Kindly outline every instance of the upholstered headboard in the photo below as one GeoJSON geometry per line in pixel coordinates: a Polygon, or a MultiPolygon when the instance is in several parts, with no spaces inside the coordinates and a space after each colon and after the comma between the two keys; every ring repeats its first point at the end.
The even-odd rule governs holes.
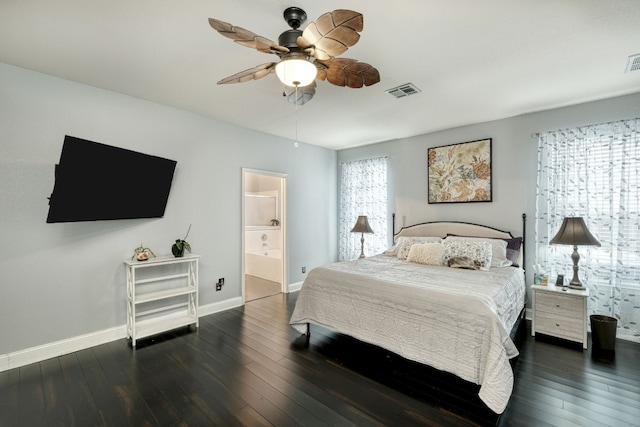
{"type": "Polygon", "coordinates": [[[460,222],[438,221],[440,222],[431,222],[418,224],[410,226],[404,227],[394,236],[394,241],[401,236],[431,236],[444,238],[449,234],[453,234],[463,236],[469,236],[493,238],[515,238],[511,233],[493,228],[476,224],[460,222]]]}
{"type": "MultiPolygon", "coordinates": [[[[441,221],[427,222],[403,227],[395,234],[395,214],[393,214],[393,219],[394,225],[393,229],[394,233],[394,242],[396,242],[397,238],[403,236],[431,236],[444,238],[449,234],[461,236],[467,236],[506,239],[513,239],[514,237],[511,232],[500,230],[492,227],[471,223],[452,221],[441,221]]],[[[524,238],[526,230],[526,214],[522,213],[522,220],[523,227],[522,232],[522,241],[518,260],[521,267],[524,268],[525,262],[524,238]]]]}

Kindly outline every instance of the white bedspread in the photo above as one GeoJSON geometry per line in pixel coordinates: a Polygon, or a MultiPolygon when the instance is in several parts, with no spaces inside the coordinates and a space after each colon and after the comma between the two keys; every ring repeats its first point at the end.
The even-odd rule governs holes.
{"type": "Polygon", "coordinates": [[[300,291],[290,323],[298,331],[306,333],[306,323],[313,323],[387,349],[407,358],[454,374],[466,380],[480,385],[479,397],[493,412],[502,413],[507,405],[513,386],[513,374],[509,360],[519,354],[508,334],[525,304],[524,274],[520,268],[492,268],[488,271],[475,271],[417,264],[382,255],[372,257],[327,265],[311,270],[300,291]]]}

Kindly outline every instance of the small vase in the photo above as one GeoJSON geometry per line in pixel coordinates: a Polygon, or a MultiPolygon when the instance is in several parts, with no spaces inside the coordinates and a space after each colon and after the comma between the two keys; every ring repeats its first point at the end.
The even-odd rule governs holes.
{"type": "Polygon", "coordinates": [[[175,258],[180,258],[184,256],[184,251],[186,248],[185,244],[183,242],[181,246],[183,247],[179,248],[178,247],[177,243],[174,243],[171,247],[171,252],[175,258]]]}
{"type": "Polygon", "coordinates": [[[176,244],[173,244],[171,250],[174,257],[182,257],[184,256],[185,248],[184,244],[183,244],[181,249],[180,250],[176,244]]]}

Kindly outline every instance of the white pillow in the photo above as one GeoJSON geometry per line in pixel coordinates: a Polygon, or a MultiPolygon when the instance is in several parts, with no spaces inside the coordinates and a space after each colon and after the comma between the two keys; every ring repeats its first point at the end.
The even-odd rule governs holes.
{"type": "Polygon", "coordinates": [[[406,260],[410,249],[413,244],[418,243],[439,243],[443,240],[438,237],[433,237],[403,236],[398,238],[397,243],[397,258],[399,259],[406,260]]]}
{"type": "Polygon", "coordinates": [[[444,242],[444,264],[448,263],[449,259],[456,257],[468,257],[479,263],[479,269],[487,272],[492,264],[492,247],[491,242],[454,240],[447,238],[444,242]]]}
{"type": "Polygon", "coordinates": [[[409,237],[403,236],[396,238],[394,245],[390,248],[382,253],[385,255],[392,256],[396,256],[398,255],[398,251],[402,244],[409,239],[409,237]]]}
{"type": "MultiPolygon", "coordinates": [[[[398,241],[390,248],[384,251],[383,254],[388,256],[392,256],[396,257],[400,244],[400,242],[398,241]]],[[[400,240],[400,239],[401,238],[397,239],[400,240]]]]}
{"type": "Polygon", "coordinates": [[[407,258],[407,261],[428,265],[442,265],[444,260],[444,245],[441,243],[429,243],[419,244],[420,243],[411,245],[407,258]]]}
{"type": "Polygon", "coordinates": [[[492,248],[492,256],[491,267],[506,267],[512,265],[512,261],[508,260],[506,255],[507,245],[507,241],[500,239],[485,238],[479,237],[453,236],[447,236],[445,241],[479,242],[487,242],[491,244],[492,248]]]}

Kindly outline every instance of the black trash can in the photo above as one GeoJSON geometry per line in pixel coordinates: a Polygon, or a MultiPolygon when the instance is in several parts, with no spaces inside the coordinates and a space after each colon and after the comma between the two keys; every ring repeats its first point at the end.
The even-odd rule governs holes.
{"type": "Polygon", "coordinates": [[[603,315],[591,315],[590,318],[592,337],[592,349],[594,353],[613,353],[615,350],[615,346],[617,323],[617,319],[603,315]]]}

